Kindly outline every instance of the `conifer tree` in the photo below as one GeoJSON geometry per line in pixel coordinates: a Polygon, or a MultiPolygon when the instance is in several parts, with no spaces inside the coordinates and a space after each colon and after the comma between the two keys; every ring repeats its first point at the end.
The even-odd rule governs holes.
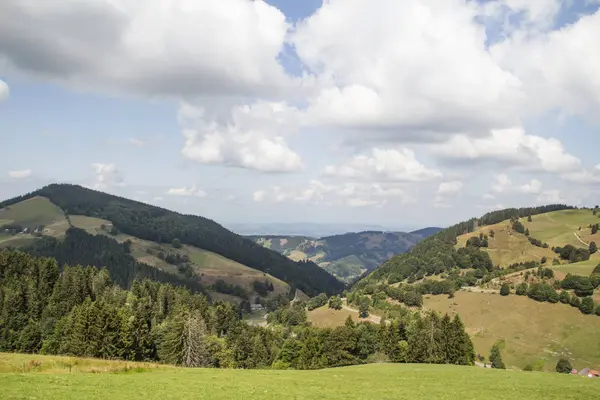
{"type": "Polygon", "coordinates": [[[491,368],[500,369],[506,369],[505,365],[502,359],[499,347],[497,344],[494,344],[491,349],[491,352],[489,358],[491,364],[491,368]]]}

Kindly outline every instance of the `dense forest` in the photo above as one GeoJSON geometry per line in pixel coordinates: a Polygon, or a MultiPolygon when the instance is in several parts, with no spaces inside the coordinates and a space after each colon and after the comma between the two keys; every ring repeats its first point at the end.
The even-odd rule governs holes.
{"type": "MultiPolygon", "coordinates": [[[[495,267],[487,253],[481,250],[480,246],[471,245],[464,248],[456,249],[457,237],[463,234],[472,232],[480,226],[498,223],[507,219],[524,217],[548,212],[574,208],[569,206],[558,204],[538,207],[500,210],[488,213],[482,217],[459,223],[425,239],[414,246],[408,253],[398,255],[393,257],[376,270],[356,282],[359,289],[370,283],[381,281],[386,281],[391,284],[406,279],[410,281],[419,280],[427,276],[436,275],[456,267],[463,269],[475,269],[476,276],[482,277],[493,271],[495,267]]],[[[486,238],[477,238],[482,240],[486,238]]]]}
{"type": "Polygon", "coordinates": [[[284,368],[313,369],[381,361],[443,363],[466,365],[474,362],[473,346],[459,317],[440,316],[432,312],[424,314],[404,310],[403,316],[378,325],[348,321],[345,325],[334,329],[315,328],[306,323],[305,303],[293,303],[275,311],[268,328],[252,326],[240,319],[240,309],[230,303],[218,302],[211,304],[203,294],[191,292],[184,288],[149,280],[134,280],[129,291],[112,282],[108,270],[93,267],[65,266],[60,270],[57,261],[51,258],[37,258],[17,250],[2,250],[0,254],[0,351],[68,355],[115,359],[156,361],[192,367],[237,368],[284,368]]]}
{"type": "Polygon", "coordinates": [[[60,266],[65,265],[90,265],[106,268],[114,282],[125,289],[129,289],[135,280],[142,280],[146,278],[157,281],[185,287],[193,291],[204,292],[204,289],[198,279],[188,278],[175,275],[137,261],[128,253],[126,244],[121,244],[114,239],[103,235],[92,235],[81,229],[75,228],[68,228],[65,237],[61,240],[51,237],[43,237],[21,250],[36,256],[51,257],[57,260],[60,266]]]}
{"type": "Polygon", "coordinates": [[[52,184],[34,192],[0,203],[0,208],[8,206],[35,196],[42,196],[48,198],[68,214],[73,215],[84,215],[109,220],[121,232],[143,239],[161,243],[170,243],[177,238],[181,243],[195,246],[216,253],[250,267],[270,274],[282,280],[312,296],[322,292],[332,294],[342,291],[345,285],[312,262],[297,263],[280,254],[269,250],[247,239],[235,234],[213,221],[199,216],[184,215],[161,208],[73,185],[63,184],[52,184]]]}

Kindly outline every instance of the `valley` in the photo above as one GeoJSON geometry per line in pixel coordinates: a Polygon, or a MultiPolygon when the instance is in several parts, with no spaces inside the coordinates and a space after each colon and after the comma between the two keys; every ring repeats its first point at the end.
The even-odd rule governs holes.
{"type": "Polygon", "coordinates": [[[278,252],[296,261],[310,260],[341,280],[348,283],[360,276],[367,271],[371,271],[396,254],[404,253],[421,240],[441,230],[441,228],[426,228],[426,229],[409,233],[399,232],[368,231],[315,238],[303,236],[247,236],[252,240],[265,247],[278,252]]]}

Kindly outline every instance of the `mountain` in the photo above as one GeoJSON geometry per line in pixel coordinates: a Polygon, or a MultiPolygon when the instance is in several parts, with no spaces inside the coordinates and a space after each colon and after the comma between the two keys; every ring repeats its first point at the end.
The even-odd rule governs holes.
{"type": "Polygon", "coordinates": [[[185,215],[139,202],[74,185],[52,184],[34,192],[0,203],[0,225],[5,230],[0,236],[0,246],[31,246],[38,255],[49,255],[73,263],[100,262],[114,264],[113,273],[120,267],[129,270],[117,272],[125,277],[122,283],[129,284],[137,272],[144,276],[157,271],[176,280],[208,282],[221,287],[221,293],[240,294],[234,286],[240,286],[233,278],[251,276],[249,286],[264,292],[258,283],[271,279],[283,282],[312,296],[322,292],[329,294],[337,293],[344,288],[343,284],[311,261],[296,262],[232,232],[215,222],[199,216],[185,215]],[[109,257],[102,254],[109,248],[114,250],[109,257]],[[235,282],[226,282],[231,277],[235,282]],[[219,276],[223,279],[210,279],[219,276]]]}
{"type": "Polygon", "coordinates": [[[398,229],[372,224],[332,223],[334,224],[316,223],[235,223],[226,225],[228,228],[239,234],[247,236],[304,236],[314,238],[318,238],[342,234],[348,232],[375,231],[397,231],[398,229]]]}
{"type": "Polygon", "coordinates": [[[409,232],[414,235],[418,235],[423,237],[424,238],[431,236],[443,230],[443,228],[435,227],[428,227],[417,230],[409,232]]]}
{"type": "Polygon", "coordinates": [[[368,295],[375,312],[395,312],[400,305],[458,314],[470,335],[478,354],[488,354],[492,345],[497,344],[508,367],[539,370],[553,370],[559,358],[568,357],[576,368],[600,368],[600,353],[590,349],[587,339],[600,333],[600,252],[594,251],[600,241],[600,209],[578,208],[558,204],[545,206],[494,211],[447,228],[419,242],[408,253],[396,255],[352,285],[346,296],[351,307],[357,308],[368,295]]]}
{"type": "Polygon", "coordinates": [[[356,233],[348,233],[318,238],[302,236],[279,236],[275,235],[255,236],[247,236],[252,240],[265,247],[278,252],[296,261],[308,259],[316,263],[327,271],[345,282],[349,282],[367,271],[374,269],[393,256],[407,251],[425,236],[418,234],[399,232],[364,231],[356,233]]]}

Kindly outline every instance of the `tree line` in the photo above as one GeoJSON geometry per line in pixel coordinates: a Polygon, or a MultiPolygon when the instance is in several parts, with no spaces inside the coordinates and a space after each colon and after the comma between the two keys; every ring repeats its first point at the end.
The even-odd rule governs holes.
{"type": "Polygon", "coordinates": [[[366,363],[384,359],[396,362],[427,362],[461,364],[472,364],[474,357],[472,344],[459,318],[441,317],[434,313],[424,314],[408,312],[401,318],[378,326],[368,323],[355,324],[350,320],[342,327],[326,329],[311,326],[303,316],[306,304],[285,305],[273,313],[272,323],[282,329],[252,326],[243,321],[239,307],[223,302],[210,303],[205,295],[169,284],[148,280],[134,280],[128,291],[113,282],[107,269],[77,266],[65,266],[61,269],[55,259],[34,257],[18,250],[2,250],[0,254],[0,351],[55,354],[115,359],[156,361],[191,367],[236,368],[287,368],[310,369],[366,363]]]}

